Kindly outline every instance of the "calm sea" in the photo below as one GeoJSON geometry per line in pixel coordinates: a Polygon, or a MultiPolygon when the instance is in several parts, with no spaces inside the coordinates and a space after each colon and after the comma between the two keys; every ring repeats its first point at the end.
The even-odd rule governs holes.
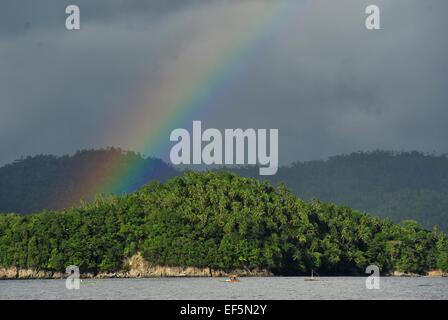
{"type": "Polygon", "coordinates": [[[364,277],[324,277],[317,281],[306,281],[301,277],[262,277],[258,278],[242,278],[240,283],[227,283],[219,278],[170,278],[83,280],[80,290],[67,290],[65,286],[65,280],[24,280],[0,281],[0,299],[448,299],[448,278],[408,278],[386,277],[380,279],[380,290],[367,290],[364,277]]]}

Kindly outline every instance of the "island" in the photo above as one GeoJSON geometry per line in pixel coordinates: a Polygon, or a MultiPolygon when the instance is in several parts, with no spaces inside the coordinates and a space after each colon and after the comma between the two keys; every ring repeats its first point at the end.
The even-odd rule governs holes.
{"type": "Polygon", "coordinates": [[[78,266],[82,277],[95,277],[226,276],[232,274],[243,276],[292,276],[309,275],[313,269],[323,276],[343,275],[350,276],[365,275],[366,266],[377,265],[383,275],[444,275],[448,270],[448,236],[438,229],[427,230],[414,221],[407,221],[397,224],[347,207],[319,201],[303,201],[281,184],[274,186],[270,182],[240,176],[224,171],[212,171],[202,172],[187,171],[163,183],[154,181],[135,192],[118,196],[98,195],[95,200],[60,211],[45,210],[31,215],[0,214],[0,279],[62,278],[68,265],[78,266]]]}

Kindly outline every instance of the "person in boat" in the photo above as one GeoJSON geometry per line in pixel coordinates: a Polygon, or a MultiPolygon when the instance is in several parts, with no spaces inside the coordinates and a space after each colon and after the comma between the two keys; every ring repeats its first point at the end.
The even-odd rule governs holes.
{"type": "Polygon", "coordinates": [[[239,282],[239,280],[237,276],[235,275],[231,275],[227,281],[230,282],[239,282]]]}
{"type": "Polygon", "coordinates": [[[305,278],[305,281],[319,281],[319,276],[316,272],[313,271],[315,270],[311,270],[311,277],[309,278],[305,278]],[[315,273],[317,274],[317,277],[314,276],[314,272],[315,273]]]}

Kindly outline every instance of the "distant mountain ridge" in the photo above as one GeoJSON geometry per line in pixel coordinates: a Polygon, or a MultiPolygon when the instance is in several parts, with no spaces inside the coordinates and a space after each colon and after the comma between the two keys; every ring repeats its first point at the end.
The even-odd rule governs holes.
{"type": "Polygon", "coordinates": [[[46,209],[55,210],[61,210],[79,204],[81,199],[88,201],[96,196],[96,192],[114,193],[119,194],[134,191],[149,181],[155,180],[164,181],[179,174],[173,167],[156,158],[145,158],[140,154],[129,151],[124,151],[118,148],[109,148],[98,150],[81,150],[70,156],[39,155],[21,159],[0,168],[0,212],[10,212],[28,214],[46,209]],[[143,166],[148,169],[132,183],[132,187],[128,190],[118,189],[105,189],[109,186],[107,174],[119,168],[123,170],[130,169],[136,166],[143,166]],[[92,186],[98,184],[98,176],[106,175],[105,179],[99,189],[88,190],[92,186]]]}
{"type": "MultiPolygon", "coordinates": [[[[444,231],[448,231],[448,157],[424,154],[417,152],[401,152],[373,151],[334,156],[327,160],[317,161],[298,162],[286,167],[281,167],[275,176],[262,176],[261,179],[269,179],[273,184],[283,183],[297,195],[307,201],[316,198],[323,201],[347,205],[353,208],[375,214],[381,217],[390,217],[397,222],[409,219],[416,220],[429,229],[438,224],[444,231]]],[[[134,191],[152,180],[165,181],[182,173],[159,159],[144,157],[137,153],[112,148],[103,150],[90,150],[80,151],[73,155],[60,157],[45,155],[25,158],[0,168],[0,212],[32,213],[46,209],[60,210],[78,204],[81,196],[80,190],[91,183],[96,173],[118,163],[124,168],[136,165],[144,165],[151,169],[147,171],[126,189],[116,189],[111,191],[117,194],[134,191]]],[[[257,168],[245,167],[228,169],[242,176],[260,178],[257,168]]],[[[82,199],[91,200],[95,194],[82,194],[82,199]]],[[[106,193],[112,190],[98,190],[106,193]]]]}
{"type": "MultiPolygon", "coordinates": [[[[444,231],[448,230],[448,157],[444,155],[439,156],[413,152],[372,151],[374,152],[361,152],[331,157],[324,161],[316,161],[298,162],[288,167],[282,167],[275,176],[268,179],[275,184],[282,182],[298,196],[307,200],[317,198],[323,201],[342,204],[383,217],[390,217],[397,222],[409,219],[417,220],[429,229],[438,224],[444,231]]],[[[241,175],[254,177],[256,172],[248,167],[234,171],[241,175]]]]}

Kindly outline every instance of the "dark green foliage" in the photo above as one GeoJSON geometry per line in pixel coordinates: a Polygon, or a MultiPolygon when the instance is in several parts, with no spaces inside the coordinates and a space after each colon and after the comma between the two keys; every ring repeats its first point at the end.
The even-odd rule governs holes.
{"type": "Polygon", "coordinates": [[[223,172],[208,172],[202,173],[186,172],[183,176],[174,178],[164,184],[153,182],[137,192],[120,197],[98,198],[92,203],[58,213],[48,211],[28,216],[14,215],[0,215],[0,266],[15,266],[29,268],[60,270],[71,264],[78,265],[82,271],[110,271],[122,268],[124,259],[140,251],[148,261],[158,265],[209,267],[229,270],[237,268],[251,269],[258,268],[267,268],[278,274],[308,274],[312,268],[322,274],[363,274],[367,265],[376,264],[385,272],[396,270],[421,273],[438,267],[448,271],[448,241],[446,235],[436,229],[430,233],[411,220],[400,225],[353,210],[347,207],[321,203],[317,201],[307,203],[297,198],[281,185],[276,190],[268,183],[223,172]]]}
{"type": "Polygon", "coordinates": [[[82,200],[91,201],[97,193],[109,193],[120,194],[138,189],[150,180],[158,180],[163,181],[178,174],[174,169],[159,159],[145,158],[135,152],[128,152],[115,148],[111,148],[104,150],[90,150],[80,151],[72,156],[64,156],[60,157],[45,155],[25,158],[0,168],[0,212],[32,213],[46,209],[61,210],[72,206],[82,200]],[[129,178],[128,191],[118,187],[111,190],[105,187],[95,188],[104,176],[101,186],[116,185],[110,181],[116,171],[124,172],[129,178]],[[132,169],[141,167],[147,168],[147,170],[139,171],[137,175],[132,176],[132,169]]]}
{"type": "MultiPolygon", "coordinates": [[[[383,217],[389,217],[395,222],[414,219],[430,230],[435,225],[448,232],[448,158],[444,156],[425,155],[417,152],[399,153],[376,151],[372,152],[331,157],[328,161],[312,161],[296,163],[288,167],[281,167],[276,175],[262,178],[269,179],[275,185],[282,182],[299,197],[306,200],[319,199],[323,201],[345,205],[383,217]]],[[[81,151],[70,157],[39,156],[26,158],[0,168],[0,212],[32,213],[45,209],[62,210],[78,203],[82,199],[89,201],[98,193],[113,193],[117,195],[133,192],[152,180],[164,181],[181,173],[158,159],[144,158],[138,154],[112,148],[105,150],[81,151]],[[144,167],[148,170],[133,177],[129,174],[132,184],[118,186],[105,180],[102,185],[115,185],[116,189],[88,189],[98,183],[98,176],[113,176],[118,166],[120,172],[131,172],[134,167],[144,167]]],[[[258,168],[233,169],[238,175],[260,179],[258,168]]]]}
{"type": "MultiPolygon", "coordinates": [[[[276,175],[267,177],[274,184],[282,182],[298,196],[306,200],[319,199],[323,201],[345,205],[383,217],[390,217],[393,221],[398,222],[410,219],[418,221],[425,227],[430,229],[437,224],[443,231],[448,232],[448,159],[447,155],[441,156],[427,155],[416,152],[396,152],[376,151],[367,153],[357,153],[332,157],[325,161],[317,161],[299,162],[287,167],[281,167],[276,175]]],[[[252,168],[245,168],[233,171],[240,175],[250,177],[258,177],[258,169],[252,168]]]]}

